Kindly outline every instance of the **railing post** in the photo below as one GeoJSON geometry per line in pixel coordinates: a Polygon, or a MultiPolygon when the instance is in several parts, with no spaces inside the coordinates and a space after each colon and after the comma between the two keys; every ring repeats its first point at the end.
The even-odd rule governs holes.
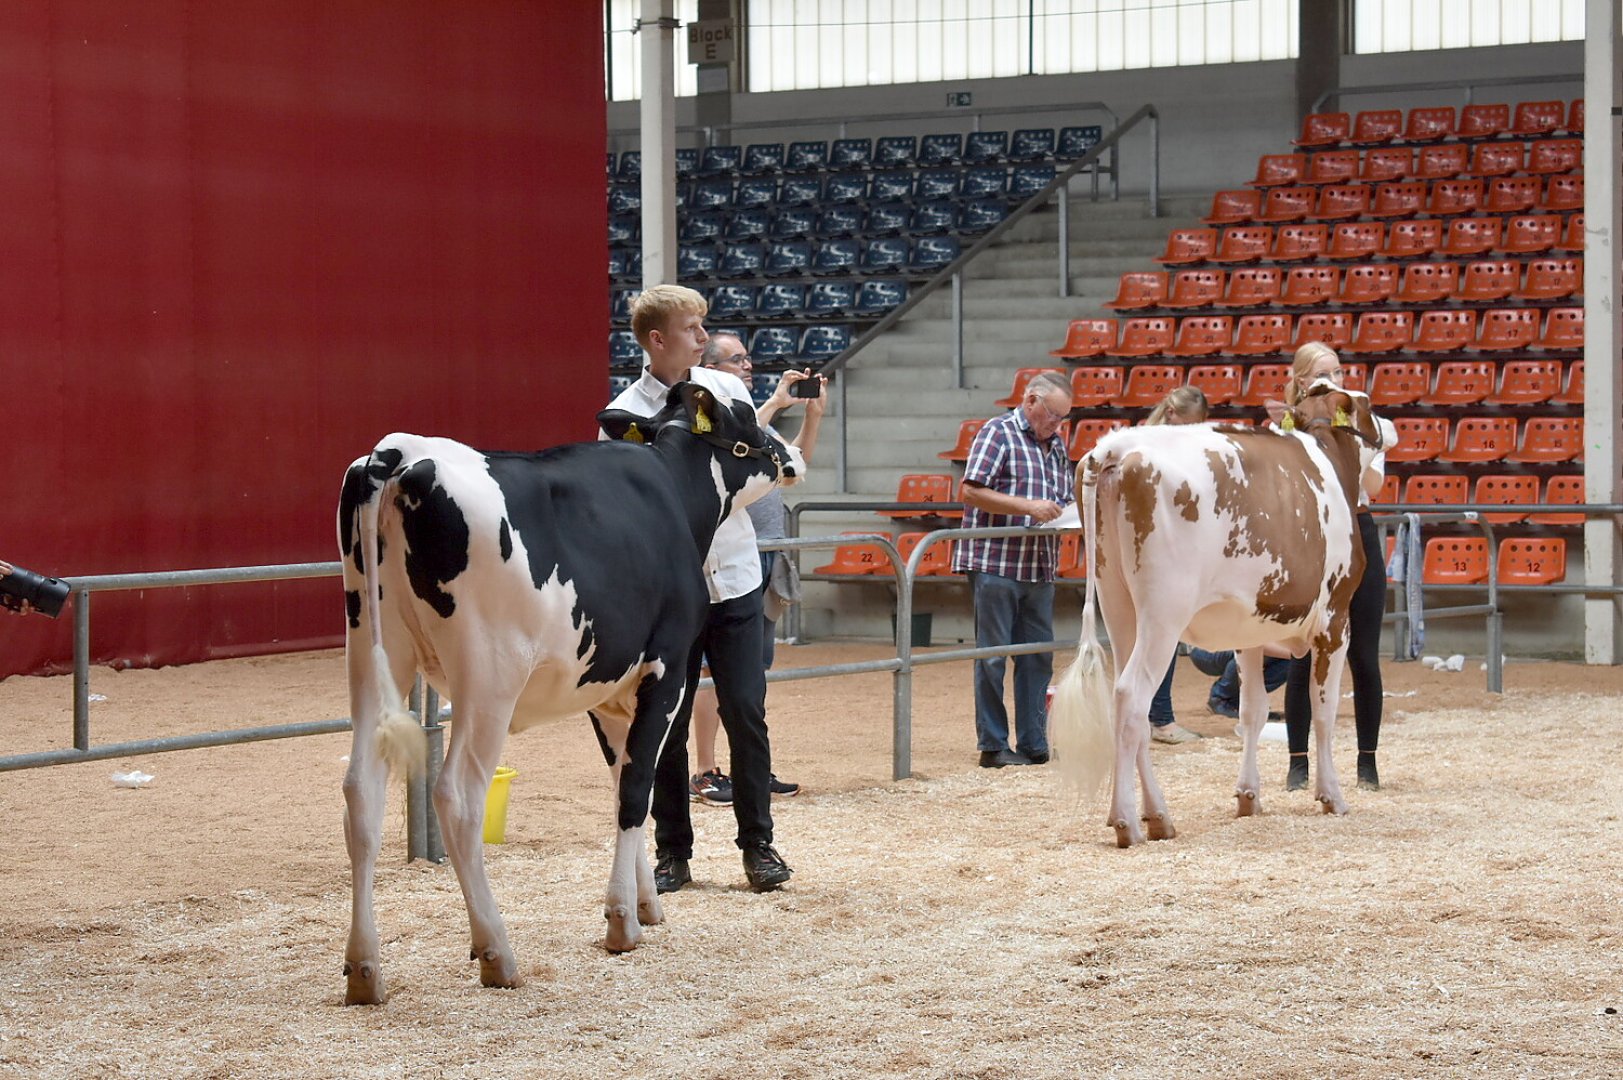
{"type": "Polygon", "coordinates": [[[427,741],[427,753],[423,784],[425,813],[424,858],[433,863],[442,863],[445,858],[442,836],[431,795],[436,785],[443,765],[444,727],[438,721],[437,705],[436,711],[425,726],[425,734],[427,741]]]}
{"type": "Polygon", "coordinates": [[[911,775],[911,691],[912,607],[913,575],[907,566],[898,565],[896,569],[897,577],[897,597],[895,639],[900,667],[893,673],[893,780],[903,780],[911,775]]]}
{"type": "Polygon", "coordinates": [[[846,390],[849,372],[841,371],[835,381],[838,393],[838,430],[836,468],[836,491],[842,494],[849,492],[847,472],[848,452],[848,396],[846,390]]]}
{"type": "MultiPolygon", "coordinates": [[[[407,862],[426,857],[426,770],[406,776],[407,862]]],[[[423,682],[420,674],[415,679],[409,696],[408,710],[416,716],[420,724],[426,724],[427,715],[424,707],[423,682]]]]}
{"type": "Polygon", "coordinates": [[[1152,142],[1150,189],[1150,212],[1152,218],[1159,217],[1159,192],[1160,166],[1158,113],[1152,112],[1149,117],[1151,144],[1152,142]]]}
{"type": "Polygon", "coordinates": [[[1057,192],[1058,216],[1059,295],[1062,299],[1070,296],[1069,283],[1070,270],[1069,263],[1069,184],[1060,187],[1057,192]]]}
{"type": "Polygon", "coordinates": [[[89,697],[90,607],[90,590],[84,586],[74,589],[74,665],[73,688],[73,748],[82,751],[88,750],[90,744],[89,697]]]}
{"type": "Polygon", "coordinates": [[[964,388],[963,307],[963,275],[961,269],[952,276],[952,309],[954,329],[954,386],[960,389],[964,388]]]}

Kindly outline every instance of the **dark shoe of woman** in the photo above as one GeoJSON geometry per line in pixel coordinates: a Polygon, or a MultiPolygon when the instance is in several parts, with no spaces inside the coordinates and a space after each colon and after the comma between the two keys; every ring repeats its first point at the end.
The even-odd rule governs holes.
{"type": "Polygon", "coordinates": [[[1290,791],[1307,789],[1309,781],[1309,763],[1307,754],[1290,754],[1286,783],[1286,789],[1290,791]]]}
{"type": "Polygon", "coordinates": [[[1357,787],[1364,790],[1379,791],[1381,787],[1374,753],[1359,752],[1357,760],[1357,787]]]}

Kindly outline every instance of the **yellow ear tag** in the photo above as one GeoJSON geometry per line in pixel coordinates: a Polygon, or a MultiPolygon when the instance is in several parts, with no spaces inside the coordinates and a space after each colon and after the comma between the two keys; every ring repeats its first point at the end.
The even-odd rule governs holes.
{"type": "Polygon", "coordinates": [[[1284,415],[1281,421],[1280,427],[1282,431],[1287,433],[1295,431],[1296,426],[1293,415],[1287,411],[1284,415]]]}
{"type": "Polygon", "coordinates": [[[635,423],[629,425],[622,441],[626,441],[636,443],[645,443],[646,439],[635,423]]]}
{"type": "Polygon", "coordinates": [[[693,420],[693,431],[698,434],[707,434],[713,432],[713,424],[704,411],[702,409],[695,412],[693,420]]]}
{"type": "Polygon", "coordinates": [[[1341,427],[1350,426],[1350,417],[1346,410],[1342,408],[1338,408],[1335,413],[1333,421],[1334,426],[1341,427]]]}

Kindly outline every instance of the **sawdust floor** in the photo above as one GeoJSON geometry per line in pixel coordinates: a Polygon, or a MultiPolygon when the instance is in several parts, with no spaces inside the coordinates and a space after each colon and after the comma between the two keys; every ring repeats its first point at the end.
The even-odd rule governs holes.
{"type": "MultiPolygon", "coordinates": [[[[340,968],[349,912],[340,794],[347,734],[7,773],[0,777],[0,1075],[31,1077],[810,1077],[1607,1076],[1623,1061],[1623,1007],[1619,669],[1512,663],[1503,698],[1487,694],[1475,660],[1460,675],[1387,665],[1389,699],[1380,793],[1349,790],[1350,815],[1325,818],[1306,794],[1283,792],[1284,748],[1265,745],[1263,816],[1233,818],[1238,739],[1203,707],[1206,679],[1180,666],[1179,716],[1212,739],[1153,751],[1180,835],[1127,852],[1115,849],[1100,806],[1077,811],[1057,797],[1050,769],[976,769],[966,665],[921,668],[915,685],[914,778],[890,783],[890,676],[778,684],[769,698],[777,770],[807,791],[775,805],[779,846],[798,872],[790,888],[764,897],[745,892],[728,810],[697,806],[696,886],[666,899],[668,921],[625,957],[603,952],[601,904],[612,827],[605,771],[585,723],[528,732],[508,745],[515,768],[507,844],[486,851],[527,985],[511,992],[478,989],[460,893],[449,868],[405,863],[402,799],[392,800],[377,898],[391,1000],[383,1009],[343,1009],[340,968]],[[109,774],[134,767],[156,775],[139,791],[115,788],[109,774]]],[[[96,742],[340,716],[347,711],[341,655],[322,653],[94,675],[96,742]]],[[[65,678],[0,682],[8,754],[65,745],[70,725],[65,678]]],[[[877,645],[785,647],[780,666],[879,656],[877,645]]],[[[1344,715],[1338,761],[1351,774],[1350,716],[1344,715]]]]}

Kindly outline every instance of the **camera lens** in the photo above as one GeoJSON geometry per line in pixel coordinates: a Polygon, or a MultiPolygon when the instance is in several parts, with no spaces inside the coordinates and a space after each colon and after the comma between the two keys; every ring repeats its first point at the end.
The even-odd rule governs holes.
{"type": "Polygon", "coordinates": [[[58,616],[70,592],[70,587],[59,579],[46,577],[21,567],[13,566],[12,572],[0,578],[0,591],[21,601],[26,601],[42,613],[53,618],[58,616]]]}

